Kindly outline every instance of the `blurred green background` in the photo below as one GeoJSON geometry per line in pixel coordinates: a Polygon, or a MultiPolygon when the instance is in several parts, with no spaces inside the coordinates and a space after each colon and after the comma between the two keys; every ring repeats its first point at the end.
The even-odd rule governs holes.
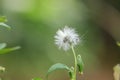
{"type": "MultiPolygon", "coordinates": [[[[74,61],[73,56],[70,49],[68,52],[66,52],[58,49],[56,45],[54,43],[54,34],[55,36],[57,30],[60,28],[64,27],[66,25],[75,28],[80,36],[80,37],[83,36],[81,40],[81,42],[75,49],[77,54],[81,54],[84,62],[85,64],[85,69],[84,76],[82,76],[82,79],[87,80],[113,80],[113,66],[119,63],[120,63],[120,48],[116,43],[116,41],[120,41],[120,5],[119,7],[120,1],[118,0],[0,0],[0,14],[1,16],[5,16],[9,19],[8,20],[7,24],[11,26],[13,30],[8,30],[4,28],[0,27],[0,42],[6,42],[8,45],[8,47],[16,46],[17,45],[21,46],[21,49],[10,53],[8,54],[0,55],[0,65],[5,67],[7,71],[3,74],[1,74],[4,80],[30,80],[35,77],[40,77],[44,79],[45,79],[46,74],[49,67],[54,64],[59,62],[62,63],[69,65],[69,66],[74,65],[74,61]]],[[[67,72],[61,71],[57,70],[59,71],[54,72],[49,76],[49,80],[69,80],[69,78],[67,72]]],[[[81,76],[80,78],[78,74],[78,80],[80,80],[81,76]]]]}

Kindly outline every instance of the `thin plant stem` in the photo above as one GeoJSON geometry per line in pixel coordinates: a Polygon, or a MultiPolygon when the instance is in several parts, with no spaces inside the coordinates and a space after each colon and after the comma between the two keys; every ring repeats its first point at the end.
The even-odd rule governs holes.
{"type": "Polygon", "coordinates": [[[73,80],[76,80],[77,68],[77,59],[75,51],[73,46],[71,46],[74,57],[75,62],[74,69],[74,76],[73,80]]]}

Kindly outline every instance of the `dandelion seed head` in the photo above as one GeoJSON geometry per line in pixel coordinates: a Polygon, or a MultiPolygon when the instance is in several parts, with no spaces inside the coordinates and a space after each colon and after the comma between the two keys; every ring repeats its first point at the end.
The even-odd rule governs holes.
{"type": "Polygon", "coordinates": [[[80,41],[79,36],[75,31],[74,29],[67,26],[66,25],[63,29],[59,29],[56,33],[55,37],[54,35],[55,40],[55,44],[59,47],[60,50],[61,48],[64,49],[66,52],[69,48],[70,50],[71,44],[73,46],[77,45],[80,41]]]}

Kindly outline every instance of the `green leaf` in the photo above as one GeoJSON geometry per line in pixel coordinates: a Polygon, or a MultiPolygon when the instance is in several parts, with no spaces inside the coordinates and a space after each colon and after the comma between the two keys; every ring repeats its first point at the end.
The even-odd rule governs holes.
{"type": "Polygon", "coordinates": [[[78,55],[77,58],[77,63],[78,69],[80,74],[83,74],[84,65],[82,59],[80,55],[78,55]]]}
{"type": "Polygon", "coordinates": [[[0,16],[0,26],[6,27],[10,29],[11,27],[4,23],[8,21],[7,20],[5,16],[0,16]]]}
{"type": "Polygon", "coordinates": [[[0,54],[4,54],[12,51],[20,49],[20,47],[18,45],[17,47],[9,48],[5,48],[0,50],[0,54]]]}
{"type": "Polygon", "coordinates": [[[6,24],[2,22],[0,22],[0,26],[7,27],[5,28],[11,29],[11,27],[6,24]]]}
{"type": "Polygon", "coordinates": [[[43,80],[40,78],[34,78],[31,80],[43,80]]]}
{"type": "Polygon", "coordinates": [[[5,16],[0,16],[0,22],[7,22],[7,20],[5,16]]]}
{"type": "Polygon", "coordinates": [[[6,47],[6,43],[0,43],[0,50],[6,47]]]}
{"type": "Polygon", "coordinates": [[[59,63],[53,65],[48,69],[47,76],[52,72],[56,70],[63,69],[70,71],[69,67],[67,67],[67,65],[59,63]]]}

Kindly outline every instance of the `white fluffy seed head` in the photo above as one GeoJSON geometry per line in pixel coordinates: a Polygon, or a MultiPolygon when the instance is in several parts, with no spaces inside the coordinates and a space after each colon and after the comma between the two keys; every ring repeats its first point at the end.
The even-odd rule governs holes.
{"type": "Polygon", "coordinates": [[[61,49],[61,48],[65,50],[66,52],[69,48],[70,49],[71,46],[73,46],[77,45],[80,41],[79,36],[75,31],[74,29],[67,26],[66,25],[63,29],[59,29],[56,33],[55,37],[54,35],[55,40],[55,44],[61,49]]]}

